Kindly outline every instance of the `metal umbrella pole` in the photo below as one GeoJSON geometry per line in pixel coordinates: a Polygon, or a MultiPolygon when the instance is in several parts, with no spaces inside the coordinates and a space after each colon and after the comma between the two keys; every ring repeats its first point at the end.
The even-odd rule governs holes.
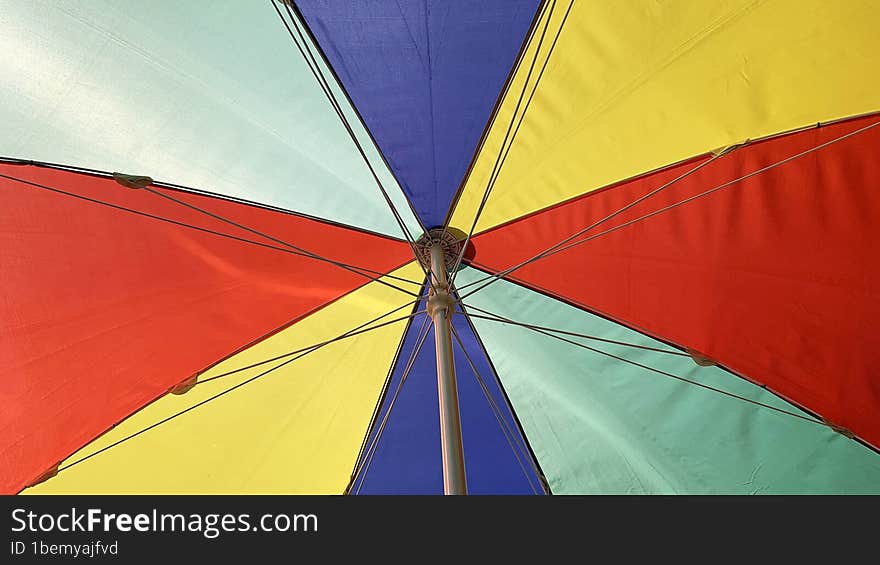
{"type": "Polygon", "coordinates": [[[436,352],[444,489],[446,495],[467,495],[467,489],[456,378],[452,347],[451,320],[455,305],[454,300],[450,293],[447,272],[448,265],[457,258],[439,236],[432,237],[428,233],[429,238],[424,244],[429,260],[432,283],[427,304],[427,311],[433,320],[436,352]]]}

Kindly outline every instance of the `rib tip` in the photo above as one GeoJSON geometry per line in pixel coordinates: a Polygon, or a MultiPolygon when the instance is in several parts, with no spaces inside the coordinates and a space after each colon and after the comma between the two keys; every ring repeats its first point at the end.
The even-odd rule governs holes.
{"type": "Polygon", "coordinates": [[[59,470],[59,465],[57,464],[46,471],[29,484],[28,484],[26,488],[29,488],[46,481],[54,477],[58,474],[59,470]]]}
{"type": "Polygon", "coordinates": [[[695,350],[691,349],[687,349],[687,353],[689,354],[692,359],[698,366],[705,367],[713,366],[717,364],[714,360],[699,352],[695,350]]]}
{"type": "Polygon", "coordinates": [[[185,380],[170,388],[169,392],[176,395],[182,395],[192,389],[197,384],[198,380],[198,375],[193,375],[185,380]]]}
{"type": "Polygon", "coordinates": [[[715,157],[719,157],[727,154],[737,149],[750,143],[750,139],[747,138],[743,140],[736,143],[720,147],[715,149],[709,152],[715,157]]]}
{"type": "Polygon", "coordinates": [[[112,175],[113,179],[119,184],[125,187],[133,189],[142,189],[154,183],[152,178],[148,176],[131,175],[117,172],[113,172],[112,175]]]}
{"type": "Polygon", "coordinates": [[[823,418],[823,422],[834,431],[850,439],[855,439],[855,434],[847,428],[834,423],[829,420],[823,418]]]}

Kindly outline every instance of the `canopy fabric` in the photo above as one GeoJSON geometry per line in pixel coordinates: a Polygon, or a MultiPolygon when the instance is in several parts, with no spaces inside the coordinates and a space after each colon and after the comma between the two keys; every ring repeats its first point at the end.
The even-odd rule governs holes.
{"type": "MultiPolygon", "coordinates": [[[[12,0],[0,0],[0,50],[5,54],[0,63],[0,117],[5,133],[0,138],[0,155],[135,174],[316,216],[402,238],[402,233],[345,129],[269,4],[223,1],[210,4],[179,2],[122,4],[112,1],[39,0],[23,3],[12,0]]],[[[421,230],[401,191],[363,127],[354,119],[350,123],[375,170],[410,230],[417,235],[421,230]]],[[[340,107],[352,119],[356,114],[341,96],[340,107]]],[[[341,95],[338,85],[329,77],[331,89],[341,95]]]]}
{"type": "Polygon", "coordinates": [[[297,3],[309,25],[371,131],[403,189],[427,227],[442,224],[483,131],[536,12],[540,0],[449,1],[344,3],[307,0],[297,3]]]}
{"type": "MultiPolygon", "coordinates": [[[[351,487],[353,494],[432,494],[443,490],[440,446],[439,414],[433,326],[412,321],[404,340],[377,418],[379,424],[388,417],[381,435],[376,424],[367,444],[374,451],[362,454],[363,470],[351,487]],[[418,349],[419,336],[424,336],[424,345],[418,349]],[[404,374],[408,376],[401,387],[400,381],[404,374]]],[[[469,494],[543,494],[543,488],[515,418],[483,347],[466,318],[458,316],[453,319],[455,330],[461,341],[454,349],[469,494]]]]}
{"type": "Polygon", "coordinates": [[[878,251],[880,216],[880,83],[874,68],[880,5],[869,2],[719,0],[715,2],[576,2],[572,0],[323,2],[316,0],[138,4],[0,1],[0,123],[0,493],[267,493],[426,494],[443,492],[435,336],[426,297],[441,293],[422,262],[428,228],[446,227],[467,251],[449,259],[451,331],[468,491],[477,494],[699,494],[880,493],[880,397],[875,376],[880,340],[871,322],[880,314],[878,251]]]}
{"type": "MultiPolygon", "coordinates": [[[[806,407],[876,445],[880,445],[879,393],[875,367],[880,366],[880,337],[871,328],[880,314],[880,268],[874,258],[880,256],[880,194],[880,161],[874,157],[880,144],[879,126],[612,233],[602,233],[647,214],[880,122],[879,114],[750,144],[712,162],[681,181],[574,240],[596,238],[511,272],[510,277],[696,351],[806,407]]],[[[522,262],[712,158],[703,157],[557,206],[475,238],[475,262],[497,272],[522,262]]]]}
{"type": "MultiPolygon", "coordinates": [[[[58,476],[25,491],[30,494],[71,493],[301,493],[342,492],[348,482],[373,409],[406,322],[399,321],[376,330],[332,344],[284,366],[286,358],[200,384],[182,396],[167,395],[128,418],[62,463],[63,467],[231,387],[248,380],[276,365],[282,367],[155,429],[62,471],[58,476]]],[[[408,297],[379,283],[369,283],[312,315],[223,361],[198,377],[201,381],[330,339],[378,315],[407,303],[408,297]]],[[[404,277],[416,276],[420,268],[412,263],[394,273],[404,277]]]]}
{"type": "Polygon", "coordinates": [[[725,0],[706,2],[680,0],[664,3],[622,2],[558,2],[538,26],[548,23],[545,42],[533,38],[523,58],[528,63],[536,59],[536,68],[530,75],[529,64],[520,65],[464,187],[451,222],[466,231],[472,224],[501,148],[510,146],[487,205],[476,226],[477,232],[597,189],[722,147],[810,125],[880,110],[877,91],[880,84],[874,55],[880,47],[874,24],[880,17],[880,6],[874,2],[831,3],[820,0],[757,2],[753,0],[725,0]],[[518,130],[512,143],[506,132],[515,114],[518,130]],[[524,85],[531,104],[517,104],[524,85]]]}
{"type": "MultiPolygon", "coordinates": [[[[174,386],[239,350],[291,324],[366,283],[371,279],[290,250],[146,191],[126,188],[111,180],[58,170],[0,164],[0,175],[15,176],[20,182],[0,177],[0,239],[4,292],[16,299],[0,301],[0,317],[5,321],[0,352],[0,390],[9,407],[0,412],[0,425],[6,441],[1,458],[18,473],[4,478],[2,490],[17,490],[94,437],[174,386]],[[223,237],[182,224],[242,238],[223,237]],[[267,246],[248,244],[248,237],[263,241],[267,246]]],[[[287,241],[293,241],[310,251],[384,272],[410,261],[410,249],[402,242],[265,209],[204,196],[159,189],[165,194],[287,241]]]]}
{"type": "MultiPolygon", "coordinates": [[[[821,425],[776,412],[649,370],[655,369],[786,410],[801,411],[764,389],[717,367],[699,367],[691,358],[557,334],[545,333],[480,318],[473,320],[525,430],[526,436],[555,494],[717,494],[878,493],[880,462],[875,452],[821,425]],[[593,348],[576,347],[572,342],[593,348]]],[[[682,351],[621,325],[510,282],[503,281],[472,297],[471,306],[520,322],[570,331],[678,353],[682,351]]],[[[458,277],[462,284],[478,279],[483,273],[469,268],[458,277]]]]}

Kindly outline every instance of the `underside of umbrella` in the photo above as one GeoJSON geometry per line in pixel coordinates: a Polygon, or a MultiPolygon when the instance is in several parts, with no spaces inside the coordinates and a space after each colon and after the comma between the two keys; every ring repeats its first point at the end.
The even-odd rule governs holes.
{"type": "Polygon", "coordinates": [[[10,493],[340,493],[353,494],[880,493],[880,341],[872,323],[880,314],[880,158],[880,100],[875,69],[880,8],[870,3],[718,1],[659,4],[541,0],[329,2],[306,0],[167,5],[0,1],[2,68],[0,123],[0,491],[10,493]]]}

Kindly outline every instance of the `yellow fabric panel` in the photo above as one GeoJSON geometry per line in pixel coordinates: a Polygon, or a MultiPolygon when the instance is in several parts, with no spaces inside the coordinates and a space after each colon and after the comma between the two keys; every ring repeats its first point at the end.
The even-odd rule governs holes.
{"type": "MultiPolygon", "coordinates": [[[[24,491],[37,494],[95,493],[341,493],[346,487],[374,408],[407,322],[402,321],[330,344],[240,388],[59,473],[56,477],[24,491]]],[[[203,379],[332,338],[410,301],[411,297],[373,281],[301,321],[221,363],[198,378],[203,379]]],[[[69,458],[61,467],[268,369],[282,360],[194,387],[182,396],[167,395],[137,413],[69,458]]],[[[394,273],[416,281],[422,272],[414,262],[394,273]]],[[[389,320],[412,313],[411,306],[382,320],[389,320]]],[[[193,336],[193,343],[178,345],[198,347],[198,336],[193,336]]]]}
{"type": "MultiPolygon", "coordinates": [[[[622,1],[576,0],[532,102],[478,224],[477,232],[604,186],[727,145],[825,121],[880,110],[880,76],[877,72],[877,54],[880,50],[880,3],[875,0],[802,0],[622,1]]],[[[457,205],[451,225],[466,230],[471,227],[537,44],[538,33],[531,42],[457,205]]],[[[531,80],[533,85],[570,0],[558,0],[531,80]]]]}

